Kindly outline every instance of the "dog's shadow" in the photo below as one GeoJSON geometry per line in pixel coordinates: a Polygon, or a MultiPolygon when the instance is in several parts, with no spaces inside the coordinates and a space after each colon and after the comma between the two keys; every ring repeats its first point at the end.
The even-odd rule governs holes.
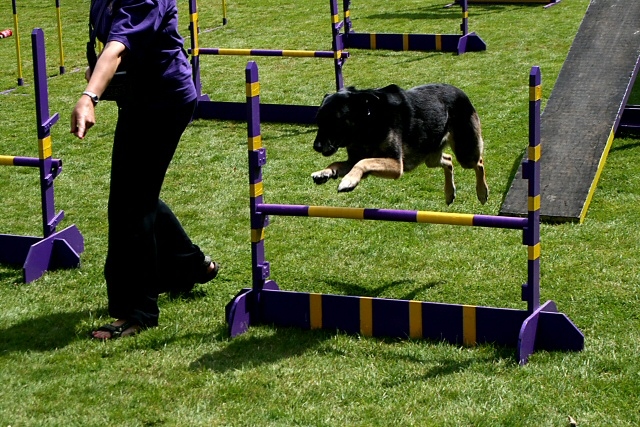
{"type": "Polygon", "coordinates": [[[402,280],[395,280],[374,288],[364,286],[357,284],[340,281],[335,281],[329,280],[325,281],[326,285],[334,289],[339,290],[339,293],[347,295],[355,295],[374,298],[378,298],[386,294],[388,290],[400,287],[412,287],[413,289],[400,297],[399,299],[410,300],[414,300],[416,296],[427,290],[435,287],[444,284],[444,281],[434,281],[417,286],[415,286],[415,280],[404,279],[402,280]]]}

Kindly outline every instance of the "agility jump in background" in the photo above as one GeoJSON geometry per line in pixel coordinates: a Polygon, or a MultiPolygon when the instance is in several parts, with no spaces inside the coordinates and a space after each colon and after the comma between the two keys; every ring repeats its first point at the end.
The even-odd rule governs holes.
{"type": "Polygon", "coordinates": [[[59,120],[59,113],[49,116],[49,109],[44,34],[41,29],[35,28],[31,34],[32,43],[39,158],[0,155],[0,165],[11,166],[37,167],[40,172],[41,202],[42,210],[43,237],[21,236],[5,234],[0,234],[0,263],[22,265],[24,282],[30,282],[42,276],[46,271],[58,268],[68,268],[80,266],[80,255],[84,250],[84,238],[74,224],[61,231],[56,231],[56,227],[64,219],[64,211],[55,212],[54,201],[54,179],[62,172],[62,160],[52,158],[52,144],[50,129],[59,120]]]}
{"type": "Polygon", "coordinates": [[[467,0],[462,0],[458,3],[462,9],[462,21],[460,25],[461,34],[399,34],[377,33],[362,33],[354,31],[351,18],[350,0],[343,0],[345,28],[345,48],[376,49],[402,51],[431,51],[454,52],[461,54],[468,52],[486,50],[486,43],[474,32],[469,32],[468,25],[468,11],[467,0]]]}
{"type": "Polygon", "coordinates": [[[457,344],[472,345],[485,342],[517,347],[517,361],[524,365],[535,350],[581,351],[584,346],[584,335],[550,300],[540,305],[540,162],[539,126],[541,95],[541,76],[539,67],[533,67],[530,74],[529,131],[529,159],[523,166],[529,189],[527,200],[529,208],[527,217],[515,217],[385,209],[269,204],[265,203],[262,170],[267,158],[260,131],[260,91],[257,65],[250,61],[245,71],[246,75],[252,264],[252,288],[244,288],[227,304],[225,312],[230,335],[234,337],[245,332],[250,325],[262,324],[309,329],[325,329],[376,337],[421,338],[446,341],[457,344]],[[298,292],[281,290],[275,281],[270,279],[270,264],[265,258],[265,229],[268,224],[268,215],[297,216],[395,221],[497,228],[522,230],[528,256],[528,280],[522,287],[522,300],[527,302],[526,310],[391,299],[298,292]]]}
{"type": "MultiPolygon", "coordinates": [[[[332,50],[323,51],[303,50],[249,49],[205,48],[199,46],[199,26],[196,0],[189,0],[191,45],[189,52],[192,56],[191,61],[194,81],[199,98],[194,118],[207,119],[244,120],[246,115],[244,102],[223,102],[213,101],[206,95],[202,94],[200,75],[200,55],[232,55],[282,57],[297,57],[333,59],[336,92],[344,87],[342,68],[349,54],[344,48],[343,35],[340,31],[344,24],[339,19],[337,0],[330,0],[331,18],[332,50]]],[[[317,106],[313,106],[278,104],[261,104],[262,120],[286,123],[314,123],[317,106]]]]}
{"type": "MultiPolygon", "coordinates": [[[[15,36],[17,67],[17,82],[18,86],[22,86],[24,82],[22,70],[22,62],[20,41],[19,32],[19,28],[17,8],[16,0],[12,0],[12,6],[14,27],[13,32],[15,36]]],[[[65,74],[64,55],[62,36],[62,25],[60,4],[60,0],[55,0],[56,10],[57,27],[59,51],[59,74],[65,74]]]]}

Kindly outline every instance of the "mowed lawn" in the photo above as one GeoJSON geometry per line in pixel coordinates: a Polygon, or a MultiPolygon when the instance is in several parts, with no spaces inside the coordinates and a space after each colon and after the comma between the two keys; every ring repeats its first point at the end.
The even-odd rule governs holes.
{"type": "MultiPolygon", "coordinates": [[[[107,249],[107,203],[111,146],[117,111],[112,102],[97,105],[98,123],[82,142],[69,133],[69,114],[83,89],[89,0],[60,0],[63,55],[60,51],[54,0],[17,0],[21,61],[17,61],[16,34],[0,41],[0,155],[38,157],[30,31],[37,27],[45,31],[50,112],[61,117],[51,129],[53,157],[63,160],[63,172],[55,179],[55,210],[65,212],[58,229],[76,224],[86,241],[80,268],[51,271],[25,285],[20,267],[0,263],[0,426],[570,426],[639,426],[640,278],[640,141],[635,134],[620,134],[613,142],[584,223],[541,224],[541,301],[553,300],[586,336],[582,352],[536,352],[525,366],[518,366],[514,348],[485,344],[470,347],[429,340],[381,338],[260,325],[231,340],[228,334],[224,307],[241,289],[252,286],[246,122],[197,119],[189,126],[167,175],[162,196],[174,209],[195,242],[222,265],[219,277],[187,298],[160,297],[160,326],[131,338],[106,343],[88,339],[90,330],[110,321],[102,269],[107,249]],[[25,85],[17,86],[19,62],[25,85]]],[[[476,200],[474,174],[456,165],[457,199],[450,207],[444,203],[442,171],[423,167],[395,181],[369,178],[350,194],[336,193],[337,181],[316,187],[309,174],[344,156],[342,152],[328,159],[313,151],[314,125],[262,123],[262,138],[268,154],[264,172],[264,198],[269,203],[383,208],[497,215],[528,144],[529,73],[532,66],[541,66],[544,109],[590,0],[564,0],[549,9],[537,4],[471,4],[468,24],[487,44],[487,51],[463,54],[352,49],[343,69],[345,84],[361,88],[446,82],[467,92],[482,121],[490,199],[484,206],[476,200]]],[[[520,286],[527,281],[527,250],[518,231],[453,226],[331,219],[272,217],[264,241],[272,278],[285,290],[524,309],[520,286]]],[[[253,0],[199,1],[200,47],[331,50],[330,1],[253,0]]],[[[244,70],[248,60],[255,60],[260,70],[262,102],[318,106],[324,95],[336,90],[331,59],[200,56],[201,91],[215,100],[245,102],[244,70]]],[[[402,0],[383,2],[351,1],[351,18],[357,31],[386,33],[459,34],[462,11],[439,0],[402,0]]],[[[39,176],[36,168],[0,166],[0,234],[42,236],[39,176]]],[[[182,33],[189,48],[189,1],[178,0],[182,33]]],[[[11,1],[0,4],[0,30],[15,27],[11,1]]],[[[629,102],[640,104],[637,90],[629,102]]],[[[605,57],[597,67],[611,67],[605,57]]]]}

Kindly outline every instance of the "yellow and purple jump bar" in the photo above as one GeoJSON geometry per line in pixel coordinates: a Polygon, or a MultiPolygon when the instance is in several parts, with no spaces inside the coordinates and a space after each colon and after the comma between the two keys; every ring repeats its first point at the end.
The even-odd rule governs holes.
{"type": "Polygon", "coordinates": [[[471,214],[447,213],[428,211],[420,211],[385,209],[341,207],[296,205],[272,204],[256,204],[256,213],[263,215],[299,216],[369,220],[376,220],[455,225],[515,229],[524,229],[528,223],[527,218],[471,214]]]}

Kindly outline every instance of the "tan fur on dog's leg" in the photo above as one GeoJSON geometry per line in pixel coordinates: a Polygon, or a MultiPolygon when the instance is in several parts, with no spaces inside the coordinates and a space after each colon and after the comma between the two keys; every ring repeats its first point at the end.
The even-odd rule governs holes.
{"type": "Polygon", "coordinates": [[[478,199],[483,205],[487,202],[489,194],[489,190],[487,185],[483,160],[484,159],[480,158],[475,168],[474,168],[476,176],[476,190],[478,199]]]}
{"type": "Polygon", "coordinates": [[[402,174],[402,163],[398,160],[387,158],[371,158],[361,160],[345,175],[338,187],[338,192],[346,192],[351,191],[358,185],[361,180],[369,174],[384,178],[395,179],[399,178],[402,174]]]}
{"type": "Polygon", "coordinates": [[[451,205],[454,201],[456,196],[456,191],[454,179],[454,172],[453,168],[452,157],[446,154],[442,154],[441,161],[441,165],[443,168],[445,180],[444,190],[445,196],[445,200],[447,205],[451,205]]]}
{"type": "Polygon", "coordinates": [[[426,166],[430,168],[440,167],[443,169],[445,181],[444,186],[445,200],[448,206],[455,200],[456,192],[453,169],[452,156],[442,153],[435,153],[428,156],[425,161],[426,166]]]}

